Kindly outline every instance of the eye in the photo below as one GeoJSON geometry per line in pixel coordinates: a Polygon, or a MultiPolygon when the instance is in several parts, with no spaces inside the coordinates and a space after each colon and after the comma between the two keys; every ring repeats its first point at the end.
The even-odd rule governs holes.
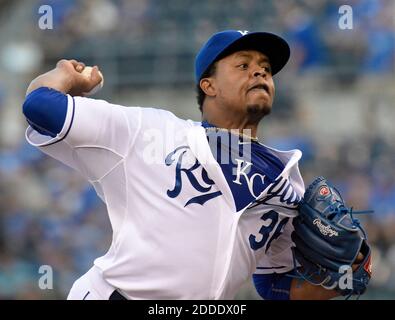
{"type": "Polygon", "coordinates": [[[266,72],[271,74],[272,72],[271,68],[268,64],[268,66],[263,66],[263,68],[266,72]]]}
{"type": "Polygon", "coordinates": [[[243,63],[237,66],[237,67],[243,70],[247,70],[248,68],[248,64],[247,63],[243,63]]]}

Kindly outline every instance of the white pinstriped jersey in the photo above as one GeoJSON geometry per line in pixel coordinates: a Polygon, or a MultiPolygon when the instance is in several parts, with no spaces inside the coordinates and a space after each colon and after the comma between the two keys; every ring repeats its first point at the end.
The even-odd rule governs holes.
{"type": "Polygon", "coordinates": [[[106,204],[113,232],[111,247],[105,255],[95,260],[94,264],[101,270],[105,281],[131,299],[232,299],[242,284],[254,273],[288,272],[292,269],[291,245],[292,219],[296,214],[295,208],[304,190],[304,185],[298,169],[298,162],[301,157],[300,150],[280,151],[260,146],[281,163],[279,174],[271,178],[263,172],[245,170],[248,166],[255,167],[242,159],[236,160],[234,177],[229,177],[214,157],[207,140],[206,130],[200,122],[179,119],[170,112],[157,109],[119,106],[100,100],[68,96],[68,109],[65,123],[61,132],[54,138],[42,135],[28,127],[26,134],[27,140],[47,154],[80,172],[94,187],[98,195],[106,204]],[[238,200],[238,192],[244,197],[243,203],[238,200]]]}

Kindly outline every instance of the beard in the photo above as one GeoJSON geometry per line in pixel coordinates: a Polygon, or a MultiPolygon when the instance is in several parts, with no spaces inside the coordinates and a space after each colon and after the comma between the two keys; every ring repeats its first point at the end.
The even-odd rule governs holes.
{"type": "Polygon", "coordinates": [[[264,105],[264,106],[257,104],[250,104],[252,105],[247,105],[247,114],[250,120],[250,122],[256,123],[260,121],[262,118],[270,114],[272,108],[271,105],[264,105]]]}

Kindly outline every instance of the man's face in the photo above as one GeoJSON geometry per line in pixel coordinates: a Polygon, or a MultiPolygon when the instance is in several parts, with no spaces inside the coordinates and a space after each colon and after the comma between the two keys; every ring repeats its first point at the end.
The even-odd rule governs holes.
{"type": "Polygon", "coordinates": [[[267,56],[260,52],[253,50],[247,50],[245,51],[238,51],[218,61],[215,74],[212,76],[213,96],[219,106],[223,107],[226,111],[260,117],[270,113],[274,97],[275,89],[274,83],[272,77],[270,64],[267,56]]]}

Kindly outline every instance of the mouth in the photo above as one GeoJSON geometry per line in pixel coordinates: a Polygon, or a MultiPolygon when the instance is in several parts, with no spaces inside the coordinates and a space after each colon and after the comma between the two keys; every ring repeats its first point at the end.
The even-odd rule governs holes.
{"type": "Polygon", "coordinates": [[[269,88],[269,86],[268,85],[264,83],[259,83],[261,84],[257,84],[249,88],[248,91],[254,91],[252,90],[262,91],[266,92],[269,96],[270,95],[269,88]]]}

